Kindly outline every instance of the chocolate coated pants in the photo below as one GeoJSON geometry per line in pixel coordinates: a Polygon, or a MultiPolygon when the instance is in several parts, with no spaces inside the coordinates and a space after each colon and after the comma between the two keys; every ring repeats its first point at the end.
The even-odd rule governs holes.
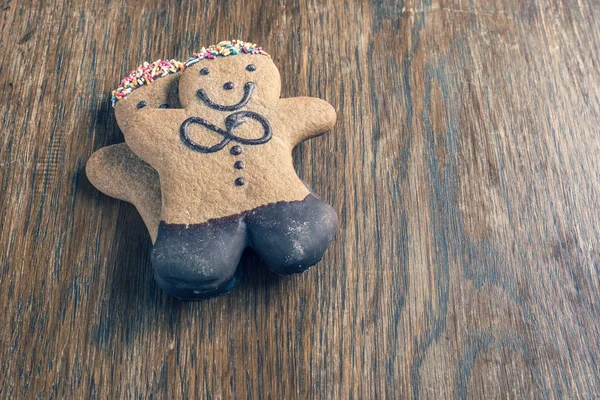
{"type": "Polygon", "coordinates": [[[311,193],[303,201],[275,203],[236,215],[218,219],[195,225],[185,225],[160,223],[157,239],[151,255],[155,278],[160,287],[169,295],[185,300],[195,300],[219,295],[230,291],[237,283],[241,277],[243,267],[238,267],[241,255],[246,247],[251,247],[263,260],[268,268],[279,274],[289,274],[303,272],[320,261],[335,235],[338,221],[335,211],[311,193]]]}

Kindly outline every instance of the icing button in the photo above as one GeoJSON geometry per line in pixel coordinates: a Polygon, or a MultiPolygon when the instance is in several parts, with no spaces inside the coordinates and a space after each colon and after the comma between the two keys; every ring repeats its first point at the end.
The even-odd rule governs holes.
{"type": "Polygon", "coordinates": [[[245,165],[246,164],[242,161],[236,161],[234,164],[234,168],[239,169],[239,170],[244,169],[245,165]]]}
{"type": "Polygon", "coordinates": [[[235,180],[235,184],[238,186],[243,186],[246,182],[245,178],[241,177],[240,177],[235,180]]]}
{"type": "Polygon", "coordinates": [[[231,148],[230,152],[232,155],[236,155],[236,156],[241,154],[242,153],[242,149],[241,146],[237,145],[236,145],[231,148]]]}

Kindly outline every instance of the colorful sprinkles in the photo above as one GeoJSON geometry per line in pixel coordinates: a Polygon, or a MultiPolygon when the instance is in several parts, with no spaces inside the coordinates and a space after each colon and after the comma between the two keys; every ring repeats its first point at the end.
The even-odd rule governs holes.
{"type": "Polygon", "coordinates": [[[118,88],[112,91],[112,102],[113,108],[119,100],[125,97],[136,89],[143,86],[148,85],[158,78],[167,76],[174,73],[182,71],[185,69],[185,65],[179,61],[172,59],[174,60],[158,60],[152,63],[145,62],[132,71],[128,76],[122,79],[121,84],[118,88]]]}
{"type": "Polygon", "coordinates": [[[125,97],[136,89],[149,84],[158,78],[167,76],[174,73],[180,72],[204,59],[212,59],[240,54],[258,54],[270,57],[261,47],[255,44],[238,40],[232,40],[230,41],[223,41],[205,48],[201,48],[200,52],[194,54],[184,63],[174,60],[158,60],[152,63],[145,62],[139,66],[126,77],[122,79],[121,84],[118,88],[112,91],[112,104],[113,108],[117,102],[125,97]]]}
{"type": "Polygon", "coordinates": [[[216,59],[214,58],[241,54],[261,54],[269,57],[271,56],[260,47],[255,44],[238,40],[232,40],[230,41],[222,41],[215,45],[212,45],[207,48],[202,48],[199,53],[194,53],[185,63],[185,68],[195,64],[203,59],[216,59]]]}

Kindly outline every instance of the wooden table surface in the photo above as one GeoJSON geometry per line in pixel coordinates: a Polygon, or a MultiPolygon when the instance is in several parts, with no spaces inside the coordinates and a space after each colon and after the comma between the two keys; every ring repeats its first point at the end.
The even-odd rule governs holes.
{"type": "Polygon", "coordinates": [[[237,2],[72,0],[41,1],[0,0],[0,326],[0,398],[245,398],[397,399],[402,398],[588,398],[600,396],[600,176],[600,8],[594,0],[416,1],[273,0],[237,2]],[[302,144],[293,152],[298,174],[338,211],[340,222],[337,238],[321,263],[304,275],[282,278],[268,272],[255,255],[247,254],[244,282],[226,297],[188,304],[166,297],[154,283],[149,258],[151,242],[135,207],[100,194],[83,173],[86,161],[97,148],[123,141],[108,100],[119,79],[141,61],[170,57],[184,58],[201,47],[229,37],[257,42],[270,52],[281,71],[284,97],[308,95],[327,99],[338,110],[338,122],[329,135],[302,144]]]}

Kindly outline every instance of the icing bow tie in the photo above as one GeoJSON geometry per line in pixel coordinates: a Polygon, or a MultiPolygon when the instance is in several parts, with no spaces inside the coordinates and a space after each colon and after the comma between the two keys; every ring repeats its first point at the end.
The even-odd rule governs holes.
{"type": "Polygon", "coordinates": [[[272,136],[272,131],[268,120],[259,114],[249,111],[239,111],[229,115],[225,120],[225,130],[199,117],[190,117],[183,122],[180,128],[180,137],[184,144],[191,149],[203,153],[213,153],[222,150],[226,145],[232,141],[240,144],[249,145],[259,145],[268,142],[272,136]],[[189,136],[190,125],[199,124],[223,137],[220,142],[212,146],[204,146],[197,143],[189,136]],[[233,133],[236,128],[246,122],[246,118],[253,119],[261,124],[263,131],[262,137],[255,139],[248,139],[237,136],[233,133]]]}

